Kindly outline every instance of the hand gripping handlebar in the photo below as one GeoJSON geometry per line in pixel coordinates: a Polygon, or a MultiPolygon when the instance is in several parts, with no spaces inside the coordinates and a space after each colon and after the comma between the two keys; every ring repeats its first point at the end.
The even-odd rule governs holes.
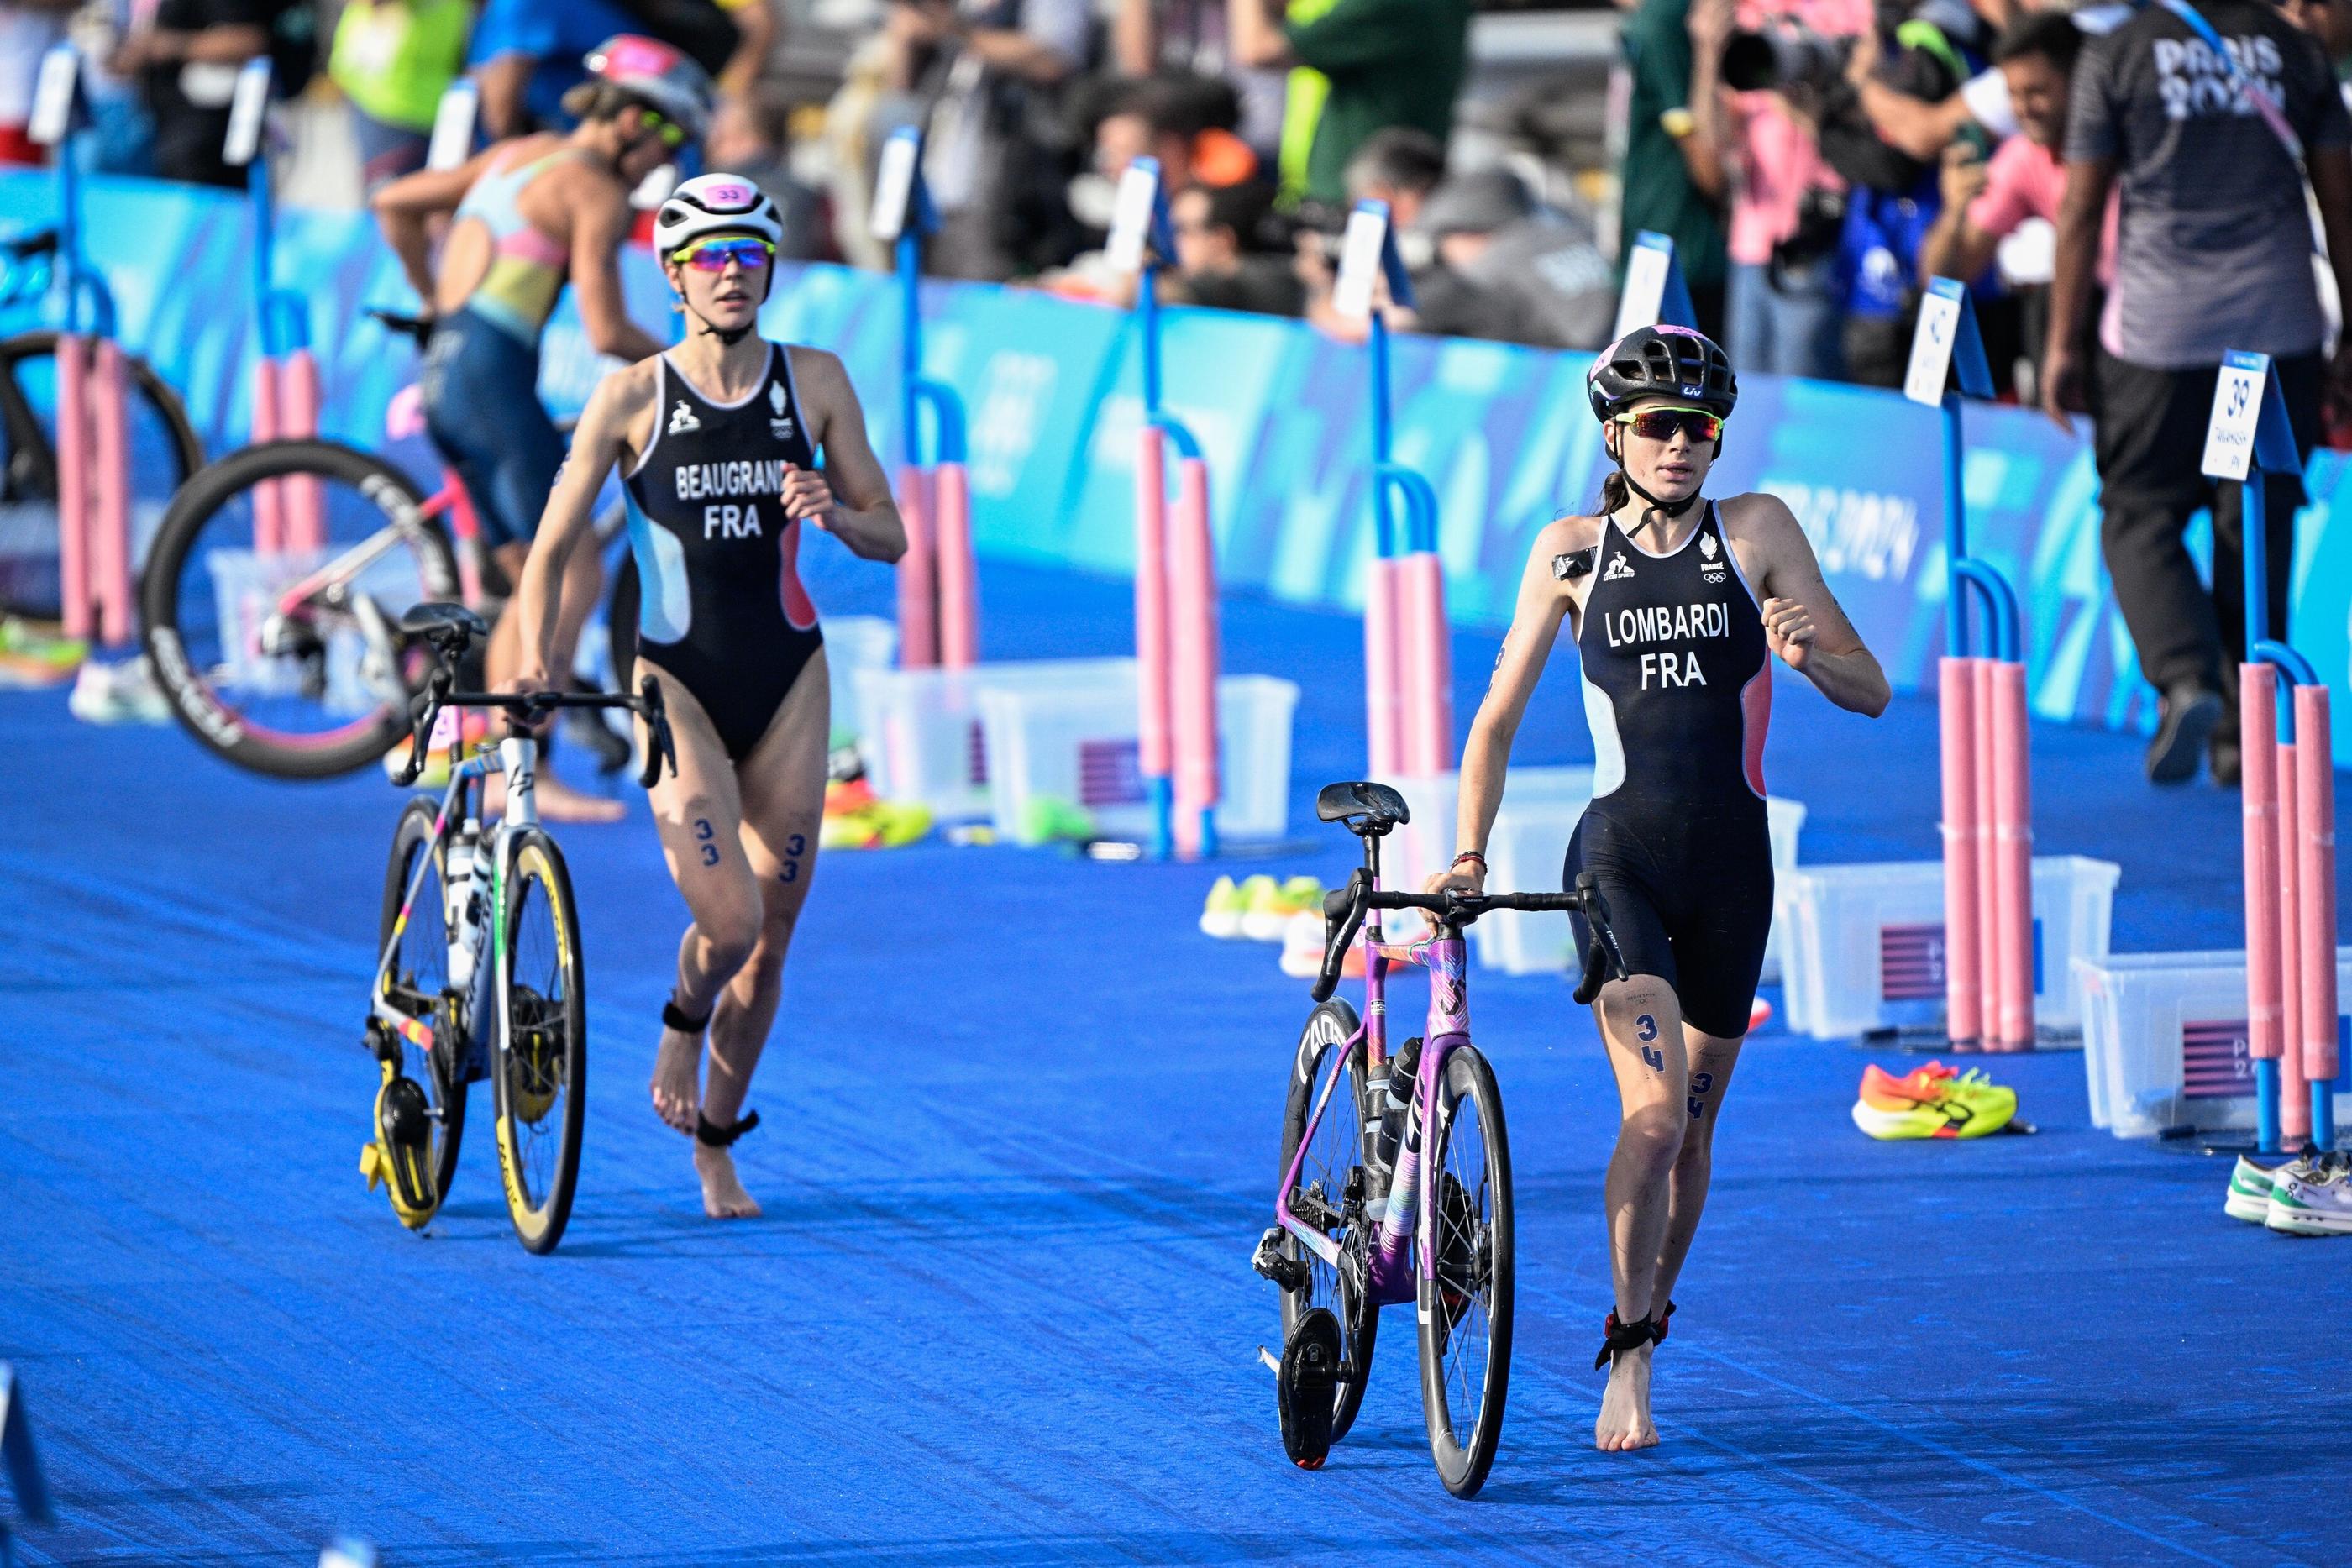
{"type": "Polygon", "coordinates": [[[1602,897],[1591,873],[1579,873],[1575,891],[1559,894],[1472,894],[1453,888],[1433,895],[1372,890],[1368,874],[1360,867],[1344,885],[1326,895],[1327,952],[1310,994],[1319,1005],[1336,990],[1347,950],[1352,944],[1367,910],[1421,910],[1458,931],[1493,909],[1529,912],[1574,911],[1584,915],[1591,932],[1574,998],[1579,1005],[1590,1005],[1608,980],[1626,977],[1602,897]]]}

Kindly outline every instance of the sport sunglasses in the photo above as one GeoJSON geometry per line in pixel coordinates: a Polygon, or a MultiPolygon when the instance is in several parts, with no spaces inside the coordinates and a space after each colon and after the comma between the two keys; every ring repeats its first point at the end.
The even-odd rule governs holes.
{"type": "Polygon", "coordinates": [[[641,121],[645,128],[657,135],[667,149],[676,151],[683,147],[689,139],[689,133],[685,127],[670,120],[656,110],[640,107],[641,121]]]}
{"type": "Polygon", "coordinates": [[[1670,441],[1677,432],[1688,432],[1695,441],[1717,442],[1721,436],[1723,422],[1719,416],[1702,409],[1684,407],[1655,407],[1613,416],[1613,423],[1631,426],[1635,434],[1648,440],[1670,441]]]}
{"type": "Polygon", "coordinates": [[[772,243],[755,237],[734,237],[705,240],[675,252],[672,258],[679,264],[711,273],[722,273],[731,260],[746,271],[764,269],[772,264],[776,248],[772,243]]]}

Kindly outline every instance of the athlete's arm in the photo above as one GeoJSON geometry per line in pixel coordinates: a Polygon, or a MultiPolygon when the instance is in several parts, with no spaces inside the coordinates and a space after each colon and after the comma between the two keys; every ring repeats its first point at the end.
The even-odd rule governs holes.
{"type": "Polygon", "coordinates": [[[593,178],[602,188],[595,198],[573,206],[571,275],[583,327],[594,350],[635,363],[659,354],[666,345],[645,332],[627,315],[618,271],[618,253],[634,223],[634,211],[618,186],[590,173],[582,185],[593,178]]]}
{"type": "Polygon", "coordinates": [[[872,450],[857,395],[838,357],[820,350],[787,349],[795,382],[803,397],[812,442],[822,448],[822,474],[792,468],[786,475],[784,498],[787,516],[836,535],[853,553],[868,559],[895,563],[906,552],[907,541],[903,521],[891,497],[885,471],[872,450]]]}
{"type": "Polygon", "coordinates": [[[430,220],[454,212],[488,162],[493,150],[486,150],[455,169],[421,171],[389,182],[370,199],[370,206],[388,244],[394,252],[405,276],[429,311],[436,293],[432,267],[430,220]]]}
{"type": "Polygon", "coordinates": [[[635,369],[607,375],[598,383],[578,422],[566,462],[558,474],[522,571],[515,598],[521,653],[516,685],[520,690],[547,690],[554,649],[561,587],[572,552],[593,533],[593,507],[604,483],[623,454],[630,423],[643,412],[651,393],[650,378],[635,369]]]}
{"type": "Polygon", "coordinates": [[[1874,717],[1883,713],[1892,695],[1885,675],[1828,587],[1808,538],[1787,506],[1776,497],[1759,493],[1739,497],[1722,508],[1736,523],[1740,538],[1759,547],[1764,569],[1758,576],[1765,595],[1760,609],[1769,652],[1810,680],[1837,706],[1874,717]]]}
{"type": "MultiPolygon", "coordinates": [[[[1592,530],[1585,519],[1559,519],[1546,527],[1538,536],[1523,576],[1513,615],[1486,693],[1469,728],[1460,764],[1456,843],[1460,852],[1483,853],[1503,792],[1505,775],[1514,737],[1555,643],[1559,626],[1573,603],[1574,581],[1558,563],[1590,545],[1592,530]]],[[[1475,892],[1484,886],[1485,867],[1478,862],[1429,877],[1424,890],[1433,893],[1451,885],[1475,892]]]]}

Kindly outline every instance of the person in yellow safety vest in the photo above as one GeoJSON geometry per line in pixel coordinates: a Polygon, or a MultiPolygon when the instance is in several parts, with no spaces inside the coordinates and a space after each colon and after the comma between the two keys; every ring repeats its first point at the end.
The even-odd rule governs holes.
{"type": "Polygon", "coordinates": [[[370,194],[387,182],[423,168],[440,98],[462,69],[473,13],[472,0],[347,0],[335,29],[328,66],[329,77],[348,100],[362,164],[363,186],[370,194]]]}

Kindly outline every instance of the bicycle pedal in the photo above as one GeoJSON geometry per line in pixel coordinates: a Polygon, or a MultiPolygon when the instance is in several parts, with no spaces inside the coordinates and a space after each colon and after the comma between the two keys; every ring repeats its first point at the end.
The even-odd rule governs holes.
{"type": "Polygon", "coordinates": [[[1303,1314],[1287,1343],[1277,1368],[1277,1412],[1285,1453],[1299,1468],[1311,1470],[1322,1469],[1331,1447],[1342,1347],[1339,1321],[1328,1309],[1317,1307],[1303,1314]]]}
{"type": "Polygon", "coordinates": [[[1282,1250],[1283,1231],[1277,1227],[1267,1228],[1257,1244],[1252,1261],[1253,1270],[1287,1291],[1297,1291],[1307,1288],[1311,1276],[1309,1267],[1301,1261],[1286,1257],[1282,1250]]]}
{"type": "Polygon", "coordinates": [[[1279,1377],[1281,1371],[1280,1359],[1262,1344],[1257,1349],[1257,1358],[1265,1368],[1279,1377]]]}

